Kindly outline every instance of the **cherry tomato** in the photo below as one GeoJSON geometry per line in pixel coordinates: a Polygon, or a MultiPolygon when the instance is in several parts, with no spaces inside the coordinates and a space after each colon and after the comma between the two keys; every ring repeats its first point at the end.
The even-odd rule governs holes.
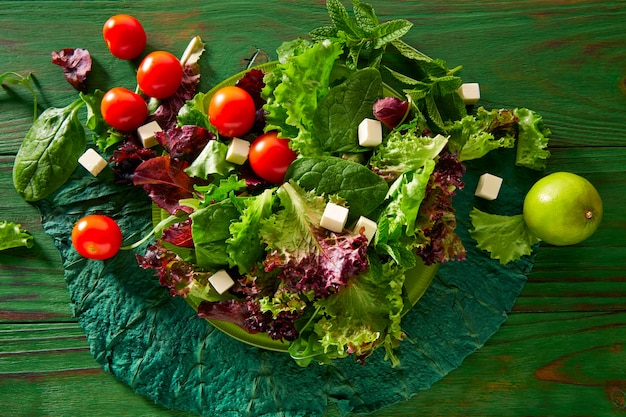
{"type": "Polygon", "coordinates": [[[119,59],[129,60],[138,57],[143,51],[146,45],[146,34],[141,24],[135,17],[124,14],[118,14],[108,19],[103,26],[103,36],[106,44],[112,54],[119,59]]]}
{"type": "Polygon", "coordinates": [[[218,90],[212,97],[209,104],[208,113],[209,119],[211,123],[218,131],[220,135],[228,137],[235,137],[245,135],[253,127],[256,116],[256,111],[254,101],[250,94],[240,87],[232,86],[227,86],[218,90]]]}
{"type": "Polygon", "coordinates": [[[170,53],[165,51],[154,51],[147,55],[141,63],[137,71],[137,81],[140,88],[145,94],[151,97],[159,99],[167,98],[177,92],[183,77],[183,68],[181,63],[177,57],[170,53]]]}
{"type": "Polygon", "coordinates": [[[273,131],[264,134],[256,138],[251,145],[248,158],[251,167],[258,176],[274,184],[279,184],[283,182],[286,171],[292,162],[296,159],[297,155],[289,146],[290,139],[279,138],[277,132],[273,131]]]}
{"type": "Polygon", "coordinates": [[[148,115],[148,108],[144,99],[137,94],[123,87],[114,87],[105,94],[101,102],[101,112],[106,122],[113,127],[121,131],[129,131],[134,130],[141,126],[145,121],[148,115]]]}
{"type": "Polygon", "coordinates": [[[111,217],[94,214],[85,216],[77,222],[73,228],[71,236],[73,246],[79,254],[87,258],[100,260],[110,258],[117,254],[121,247],[122,241],[122,234],[118,225],[111,217]]]}

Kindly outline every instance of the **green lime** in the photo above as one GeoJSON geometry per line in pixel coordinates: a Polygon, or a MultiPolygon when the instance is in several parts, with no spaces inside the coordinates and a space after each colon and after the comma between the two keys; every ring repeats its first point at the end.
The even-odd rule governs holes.
{"type": "Polygon", "coordinates": [[[526,195],[523,206],[523,217],[530,231],[545,242],[554,245],[572,245],[581,242],[591,236],[597,229],[602,219],[603,209],[601,197],[594,186],[586,179],[578,175],[567,172],[556,172],[545,177],[536,182],[526,195]]]}

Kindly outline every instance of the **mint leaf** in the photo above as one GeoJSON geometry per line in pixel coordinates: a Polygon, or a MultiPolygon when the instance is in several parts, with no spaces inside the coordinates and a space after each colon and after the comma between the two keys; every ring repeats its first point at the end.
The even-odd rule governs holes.
{"type": "Polygon", "coordinates": [[[521,214],[520,215],[508,216],[489,214],[473,207],[470,213],[470,219],[473,226],[469,231],[471,237],[477,241],[477,247],[490,253],[490,258],[499,260],[502,265],[519,259],[523,256],[532,254],[533,245],[541,240],[533,235],[527,227],[521,214]]]}

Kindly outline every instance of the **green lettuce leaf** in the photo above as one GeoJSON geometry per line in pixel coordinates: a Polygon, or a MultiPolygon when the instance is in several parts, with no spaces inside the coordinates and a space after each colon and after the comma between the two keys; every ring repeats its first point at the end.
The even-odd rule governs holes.
{"type": "Polygon", "coordinates": [[[229,266],[230,261],[227,240],[231,237],[230,228],[231,222],[239,219],[240,215],[239,211],[231,200],[224,200],[193,212],[190,216],[192,220],[192,234],[194,242],[196,259],[196,263],[198,267],[214,271],[229,266]]]}
{"type": "Polygon", "coordinates": [[[226,178],[230,173],[234,171],[236,166],[225,159],[228,151],[228,146],[225,144],[216,140],[210,140],[197,158],[193,161],[191,165],[185,169],[185,173],[192,177],[207,179],[212,175],[219,175],[226,178]]]}
{"type": "Polygon", "coordinates": [[[477,247],[490,253],[490,258],[499,260],[502,265],[519,259],[523,256],[532,254],[533,245],[539,242],[539,238],[532,234],[524,222],[523,215],[506,216],[486,213],[478,209],[474,208],[470,212],[470,219],[473,227],[469,230],[470,235],[477,243],[477,247]]]}
{"type": "Polygon", "coordinates": [[[495,110],[488,111],[481,107],[477,111],[476,115],[468,115],[454,122],[446,128],[447,132],[450,136],[450,150],[456,152],[460,161],[479,159],[491,151],[500,148],[513,148],[515,145],[516,133],[513,127],[516,121],[513,111],[493,109],[495,110]]]}
{"type": "Polygon", "coordinates": [[[446,137],[439,135],[432,137],[422,136],[414,128],[404,132],[397,130],[392,131],[385,139],[383,143],[377,148],[370,160],[370,165],[372,170],[382,177],[390,181],[394,180],[404,172],[414,171],[425,165],[427,161],[431,161],[436,158],[446,145],[448,141],[446,137]]]}
{"type": "Polygon", "coordinates": [[[418,170],[405,172],[393,183],[389,190],[388,197],[389,203],[380,217],[386,218],[389,223],[390,235],[397,234],[396,230],[401,228],[407,236],[414,236],[416,231],[415,225],[420,206],[425,196],[430,177],[435,167],[435,162],[432,160],[426,160],[423,167],[418,170]]]}
{"type": "Polygon", "coordinates": [[[240,219],[230,224],[230,231],[232,235],[227,241],[227,250],[230,256],[231,263],[231,267],[237,266],[240,273],[245,274],[258,262],[262,261],[265,255],[265,249],[261,241],[259,234],[262,220],[268,218],[272,213],[272,209],[275,199],[275,195],[272,190],[268,189],[258,196],[244,198],[245,206],[240,219]]]}
{"type": "Polygon", "coordinates": [[[320,142],[313,134],[314,130],[313,123],[315,113],[321,98],[328,93],[330,86],[330,77],[335,61],[342,51],[339,45],[328,42],[314,43],[299,54],[288,57],[284,63],[280,63],[274,70],[265,76],[265,86],[262,91],[262,97],[267,101],[263,108],[267,111],[266,120],[266,131],[277,130],[280,136],[291,139],[291,147],[302,155],[323,155],[323,148],[320,142]]]}
{"type": "Polygon", "coordinates": [[[34,244],[32,235],[26,231],[22,230],[20,225],[12,222],[2,221],[0,224],[0,250],[25,246],[23,247],[32,248],[34,244]]]}
{"type": "Polygon", "coordinates": [[[546,168],[546,160],[550,157],[550,153],[546,148],[548,144],[548,137],[551,132],[548,128],[544,126],[542,116],[526,108],[518,108],[513,111],[518,118],[519,134],[516,161],[516,165],[522,166],[536,170],[540,170],[546,168]]]}
{"type": "Polygon", "coordinates": [[[382,264],[382,269],[372,268],[357,277],[353,283],[339,292],[315,303],[322,317],[315,325],[315,331],[318,335],[324,352],[331,352],[339,357],[352,353],[362,361],[372,353],[374,349],[382,345],[385,349],[392,366],[399,364],[393,350],[403,338],[400,322],[404,306],[402,291],[404,280],[404,273],[382,264]]]}

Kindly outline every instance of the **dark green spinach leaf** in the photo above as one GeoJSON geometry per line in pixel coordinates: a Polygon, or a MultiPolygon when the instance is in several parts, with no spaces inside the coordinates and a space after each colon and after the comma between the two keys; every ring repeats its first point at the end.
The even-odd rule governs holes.
{"type": "Polygon", "coordinates": [[[303,157],[295,160],[291,165],[286,174],[286,180],[295,179],[301,187],[308,191],[315,190],[318,194],[337,195],[343,198],[348,202],[351,218],[355,218],[361,215],[366,216],[382,204],[388,191],[388,185],[383,179],[359,163],[335,157],[303,157]]]}
{"type": "Polygon", "coordinates": [[[45,198],[64,184],[78,165],[78,159],[86,149],[86,138],[85,131],[78,117],[78,111],[85,102],[80,98],[64,108],[48,108],[38,117],[29,130],[17,154],[13,170],[13,180],[15,188],[24,200],[32,202],[45,198]]]}
{"type": "Polygon", "coordinates": [[[362,152],[370,150],[359,145],[357,133],[360,122],[366,118],[373,118],[373,105],[382,95],[382,80],[379,70],[368,68],[354,73],[344,82],[332,88],[320,102],[314,116],[314,124],[316,135],[324,151],[335,155],[348,152],[362,152]]]}

